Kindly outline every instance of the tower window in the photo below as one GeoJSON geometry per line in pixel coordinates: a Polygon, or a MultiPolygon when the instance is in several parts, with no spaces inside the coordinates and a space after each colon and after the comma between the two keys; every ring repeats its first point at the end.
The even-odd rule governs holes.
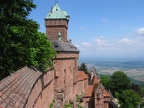
{"type": "Polygon", "coordinates": [[[58,9],[55,10],[58,11],[58,9]]]}
{"type": "Polygon", "coordinates": [[[64,69],[65,74],[66,73],[66,69],[64,69]]]}

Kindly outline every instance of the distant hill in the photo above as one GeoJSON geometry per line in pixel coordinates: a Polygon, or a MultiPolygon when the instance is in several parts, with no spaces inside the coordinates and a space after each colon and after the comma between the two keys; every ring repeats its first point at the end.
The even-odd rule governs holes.
{"type": "Polygon", "coordinates": [[[131,78],[131,81],[139,84],[143,84],[144,80],[144,58],[118,58],[120,59],[112,58],[80,58],[79,61],[79,65],[80,63],[84,63],[86,64],[88,68],[92,66],[95,66],[99,74],[110,75],[111,75],[116,71],[121,71],[128,75],[127,76],[131,78]]]}

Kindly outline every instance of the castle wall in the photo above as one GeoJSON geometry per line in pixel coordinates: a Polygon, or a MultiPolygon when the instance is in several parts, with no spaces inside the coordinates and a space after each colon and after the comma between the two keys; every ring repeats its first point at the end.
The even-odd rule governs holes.
{"type": "Polygon", "coordinates": [[[98,99],[100,98],[95,97],[95,108],[106,108],[108,107],[104,107],[104,99],[102,98],[98,99]]]}
{"type": "Polygon", "coordinates": [[[40,77],[36,83],[34,87],[31,92],[30,96],[29,97],[25,108],[48,108],[50,104],[53,100],[54,99],[54,95],[53,90],[54,92],[53,87],[54,89],[53,84],[53,80],[54,72],[52,71],[50,71],[40,77]]]}
{"type": "MultiPolygon", "coordinates": [[[[92,95],[91,97],[83,98],[83,100],[85,104],[85,108],[94,108],[94,103],[92,95]]],[[[96,108],[97,108],[97,107],[96,106],[96,108]]]]}
{"type": "Polygon", "coordinates": [[[78,60],[79,54],[74,52],[59,52],[57,55],[56,59],[62,58],[63,59],[71,59],[69,58],[77,59],[75,66],[76,65],[75,67],[79,66],[78,65],[78,60]]]}
{"type": "Polygon", "coordinates": [[[58,53],[58,54],[56,58],[53,62],[54,62],[55,70],[55,80],[54,82],[55,86],[54,87],[56,92],[57,90],[57,93],[59,93],[63,91],[64,92],[64,96],[66,100],[70,99],[70,98],[74,97],[77,91],[77,87],[76,83],[77,79],[77,66],[78,62],[77,57],[78,59],[78,54],[76,53],[70,53],[62,52],[58,53]],[[61,89],[63,90],[60,90],[61,89]]]}
{"type": "Polygon", "coordinates": [[[109,108],[109,104],[110,98],[108,97],[104,97],[103,94],[98,95],[100,94],[95,94],[95,108],[109,108]]]}
{"type": "Polygon", "coordinates": [[[86,88],[88,87],[88,79],[83,79],[85,80],[81,80],[77,82],[78,87],[77,85],[78,89],[77,92],[80,93],[84,93],[86,88]]]}
{"type": "Polygon", "coordinates": [[[77,85],[78,83],[78,91],[76,92],[81,93],[85,91],[84,86],[84,81],[82,80],[83,81],[78,81],[77,85]]]}
{"type": "Polygon", "coordinates": [[[109,101],[105,102],[104,103],[104,108],[109,108],[109,101]]]}
{"type": "Polygon", "coordinates": [[[88,86],[88,79],[85,79],[84,82],[84,88],[85,90],[88,86]]]}

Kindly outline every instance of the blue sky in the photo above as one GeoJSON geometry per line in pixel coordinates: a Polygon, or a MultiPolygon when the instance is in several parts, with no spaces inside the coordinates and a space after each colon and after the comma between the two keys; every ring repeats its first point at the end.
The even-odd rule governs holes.
{"type": "MultiPolygon", "coordinates": [[[[72,43],[81,51],[80,56],[106,57],[144,57],[144,0],[58,0],[58,3],[61,9],[62,10],[66,10],[70,17],[68,33],[68,39],[72,39],[72,43]]],[[[29,18],[31,18],[36,21],[40,24],[40,31],[45,33],[46,31],[44,23],[44,20],[45,16],[49,13],[51,6],[52,8],[55,4],[55,0],[34,0],[34,2],[37,6],[37,9],[33,10],[30,15],[29,18]]]]}

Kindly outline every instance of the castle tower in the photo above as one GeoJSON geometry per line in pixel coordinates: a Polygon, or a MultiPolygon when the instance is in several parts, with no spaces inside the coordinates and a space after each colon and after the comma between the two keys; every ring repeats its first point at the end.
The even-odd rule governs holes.
{"type": "Polygon", "coordinates": [[[55,5],[55,6],[51,8],[50,12],[48,14],[45,18],[46,34],[51,42],[53,47],[57,53],[57,55],[54,59],[53,61],[54,65],[54,86],[56,99],[60,100],[61,102],[65,102],[65,101],[70,99],[71,98],[73,99],[77,92],[77,85],[76,85],[78,78],[78,64],[79,50],[71,43],[71,39],[70,41],[67,41],[67,33],[69,18],[69,16],[66,11],[61,10],[58,4],[55,5]]]}
{"type": "Polygon", "coordinates": [[[58,40],[58,36],[59,32],[61,33],[61,37],[63,41],[67,41],[67,33],[69,18],[70,18],[66,11],[61,10],[58,4],[55,5],[55,6],[51,8],[50,12],[48,14],[45,18],[46,34],[48,36],[49,40],[58,40]]]}

